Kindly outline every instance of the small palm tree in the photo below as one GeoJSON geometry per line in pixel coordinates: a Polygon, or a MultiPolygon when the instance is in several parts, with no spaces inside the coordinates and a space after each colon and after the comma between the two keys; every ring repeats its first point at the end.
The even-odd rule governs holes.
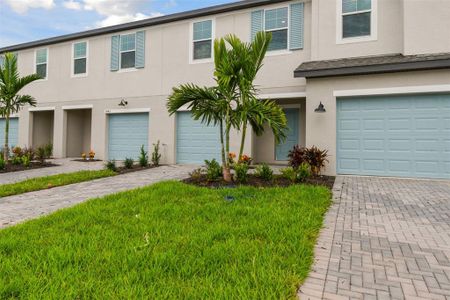
{"type": "Polygon", "coordinates": [[[236,53],[235,56],[239,58],[240,70],[236,73],[239,92],[238,110],[240,115],[241,143],[238,157],[242,157],[244,148],[248,123],[257,135],[261,135],[264,131],[263,125],[267,124],[274,134],[276,142],[278,143],[285,139],[285,131],[287,128],[287,121],[284,113],[280,107],[273,101],[266,100],[264,101],[257,100],[257,95],[258,91],[254,83],[259,72],[263,66],[263,62],[272,38],[271,33],[259,32],[251,43],[243,43],[240,39],[233,35],[229,35],[225,39],[231,47],[231,51],[236,53]]]}
{"type": "Polygon", "coordinates": [[[5,136],[3,152],[4,161],[8,161],[9,155],[9,123],[11,114],[14,114],[19,112],[23,106],[27,105],[36,106],[36,101],[31,95],[19,95],[20,90],[33,81],[40,79],[40,77],[36,74],[20,77],[17,68],[17,59],[15,55],[11,53],[5,53],[3,66],[0,65],[0,116],[5,118],[5,136]]]}

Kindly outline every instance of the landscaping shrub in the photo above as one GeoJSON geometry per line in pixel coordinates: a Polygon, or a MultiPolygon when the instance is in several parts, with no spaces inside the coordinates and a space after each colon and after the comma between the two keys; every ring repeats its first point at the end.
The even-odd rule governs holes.
{"type": "Polygon", "coordinates": [[[308,178],[311,176],[311,169],[308,163],[304,162],[298,167],[297,172],[297,177],[298,181],[303,182],[308,178]]]}
{"type": "Polygon", "coordinates": [[[117,167],[116,162],[115,160],[110,160],[106,163],[105,167],[107,167],[105,168],[111,171],[115,172],[117,171],[117,167]]]}
{"type": "Polygon", "coordinates": [[[289,151],[288,157],[289,161],[289,165],[295,169],[299,167],[302,163],[306,162],[305,151],[306,153],[306,148],[298,145],[295,145],[293,149],[289,151]]]}
{"type": "Polygon", "coordinates": [[[316,147],[317,146],[311,146],[313,147],[307,149],[305,155],[307,159],[307,163],[310,165],[311,169],[311,173],[315,176],[319,175],[323,167],[325,167],[325,163],[328,162],[328,150],[322,150],[316,147]]]}
{"type": "Polygon", "coordinates": [[[44,146],[44,154],[46,159],[48,159],[52,157],[53,153],[53,144],[51,143],[49,143],[44,146]]]}
{"type": "Polygon", "coordinates": [[[14,165],[18,165],[22,164],[22,157],[18,156],[13,156],[12,160],[11,158],[11,163],[14,165]]]}
{"type": "Polygon", "coordinates": [[[266,181],[271,181],[273,178],[273,172],[271,168],[266,164],[258,165],[255,171],[255,176],[260,178],[266,181]]]}
{"type": "Polygon", "coordinates": [[[234,167],[235,172],[234,176],[235,181],[239,183],[246,183],[248,180],[248,173],[249,167],[247,163],[236,163],[234,167]]]}
{"type": "Polygon", "coordinates": [[[200,168],[198,168],[189,173],[189,177],[195,180],[197,180],[201,179],[203,174],[203,170],[200,168]]]}
{"type": "Polygon", "coordinates": [[[17,146],[16,146],[12,148],[13,157],[21,157],[23,155],[23,151],[21,147],[17,146]]]}
{"type": "Polygon", "coordinates": [[[242,155],[239,159],[239,163],[241,163],[245,164],[250,165],[252,161],[252,158],[250,156],[243,154],[245,155],[242,155]]]}
{"type": "Polygon", "coordinates": [[[208,181],[214,181],[218,179],[218,178],[222,176],[222,168],[218,162],[217,163],[216,159],[212,159],[211,161],[207,160],[205,160],[206,168],[206,176],[208,181]]]}
{"type": "Polygon", "coordinates": [[[147,167],[148,165],[148,152],[144,150],[144,145],[142,145],[140,149],[139,164],[142,167],[147,167]]]}
{"type": "Polygon", "coordinates": [[[125,168],[130,169],[132,169],[134,164],[134,160],[131,158],[125,158],[124,163],[125,168]]]}
{"type": "Polygon", "coordinates": [[[2,155],[0,155],[0,170],[4,170],[6,167],[6,163],[2,155]]]}
{"type": "Polygon", "coordinates": [[[29,147],[30,148],[26,147],[22,149],[23,155],[28,157],[30,160],[31,161],[35,160],[35,150],[34,152],[33,148],[29,147]]]}
{"type": "Polygon", "coordinates": [[[287,168],[280,169],[280,171],[283,177],[294,183],[295,182],[297,181],[297,171],[292,167],[285,167],[287,168]]]}
{"type": "Polygon", "coordinates": [[[303,147],[297,145],[288,153],[289,161],[289,165],[295,169],[299,168],[303,163],[307,163],[311,169],[311,174],[315,176],[319,175],[326,162],[328,162],[328,150],[322,150],[315,146],[309,148],[303,147]]]}
{"type": "Polygon", "coordinates": [[[159,166],[160,161],[161,157],[161,155],[159,151],[160,147],[160,141],[158,140],[156,144],[153,144],[154,148],[153,149],[152,156],[151,160],[153,165],[155,166],[159,166]]]}
{"type": "Polygon", "coordinates": [[[25,167],[29,167],[31,162],[30,157],[26,155],[23,155],[21,159],[22,159],[22,165],[25,167]]]}
{"type": "Polygon", "coordinates": [[[44,163],[46,158],[46,153],[45,148],[41,146],[36,149],[36,156],[37,160],[38,160],[42,163],[44,163]]]}

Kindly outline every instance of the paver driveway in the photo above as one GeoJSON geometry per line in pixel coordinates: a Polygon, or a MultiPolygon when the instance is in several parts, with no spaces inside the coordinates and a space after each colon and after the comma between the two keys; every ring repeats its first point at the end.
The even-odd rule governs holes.
{"type": "Polygon", "coordinates": [[[435,181],[364,177],[340,177],[336,181],[333,194],[334,202],[326,217],[325,224],[316,247],[316,261],[310,276],[299,290],[300,299],[450,299],[450,181],[435,181]]]}
{"type": "Polygon", "coordinates": [[[81,162],[75,161],[70,158],[65,158],[61,159],[51,159],[47,161],[54,163],[58,166],[26,170],[17,172],[1,173],[0,176],[0,184],[6,184],[13,183],[33,178],[60,174],[74,172],[84,170],[99,170],[104,168],[105,162],[101,161],[89,162],[81,162]]]}
{"type": "Polygon", "coordinates": [[[99,197],[118,192],[145,186],[154,183],[165,180],[176,180],[186,178],[189,172],[193,170],[196,166],[182,165],[178,165],[174,166],[170,165],[146,170],[129,173],[101,179],[44,190],[18,195],[0,198],[0,229],[33,218],[48,214],[62,208],[69,207],[92,198],[99,197]]]}

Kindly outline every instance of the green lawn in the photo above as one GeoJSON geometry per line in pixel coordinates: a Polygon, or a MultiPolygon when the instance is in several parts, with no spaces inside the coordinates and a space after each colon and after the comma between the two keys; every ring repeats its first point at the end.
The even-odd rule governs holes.
{"type": "Polygon", "coordinates": [[[116,175],[116,173],[108,170],[99,170],[95,171],[81,171],[75,172],[35,178],[15,183],[9,184],[0,185],[0,197],[15,195],[39,190],[47,189],[51,187],[55,187],[60,186],[82,182],[116,175]]]}
{"type": "Polygon", "coordinates": [[[0,299],[18,298],[25,299],[268,299],[293,298],[299,285],[306,277],[313,261],[313,248],[325,213],[330,203],[330,191],[324,187],[304,186],[259,189],[248,187],[214,190],[196,187],[177,182],[164,182],[140,189],[93,200],[48,216],[0,231],[0,299]],[[225,201],[225,196],[234,196],[234,202],[225,201]]]}

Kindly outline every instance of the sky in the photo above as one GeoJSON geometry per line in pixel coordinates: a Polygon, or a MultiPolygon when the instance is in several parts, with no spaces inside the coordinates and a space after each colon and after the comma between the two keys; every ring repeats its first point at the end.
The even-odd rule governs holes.
{"type": "Polygon", "coordinates": [[[0,47],[8,46],[55,36],[123,23],[200,8],[238,1],[236,0],[0,0],[0,47]]]}

